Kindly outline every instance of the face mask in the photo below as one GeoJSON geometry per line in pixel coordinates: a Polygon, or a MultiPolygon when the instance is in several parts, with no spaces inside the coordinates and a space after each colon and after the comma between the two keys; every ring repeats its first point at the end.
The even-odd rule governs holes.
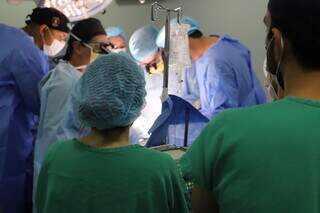
{"type": "MultiPolygon", "coordinates": [[[[47,56],[52,57],[56,56],[61,50],[65,47],[66,43],[65,41],[60,41],[56,39],[53,39],[53,41],[51,45],[46,45],[43,37],[44,44],[43,47],[43,51],[47,56]]],[[[51,37],[53,38],[53,36],[49,28],[48,31],[51,37]]]]}
{"type": "Polygon", "coordinates": [[[66,44],[66,42],[64,41],[59,41],[55,39],[54,39],[51,45],[48,45],[44,44],[43,48],[43,52],[48,56],[53,57],[57,55],[64,47],[66,44]]]}
{"type": "Polygon", "coordinates": [[[90,63],[92,63],[102,54],[97,53],[92,50],[91,49],[90,63]]]}
{"type": "Polygon", "coordinates": [[[146,69],[149,74],[159,74],[163,73],[164,69],[164,63],[163,62],[156,64],[152,65],[148,65],[147,64],[146,69]]]}
{"type": "Polygon", "coordinates": [[[281,42],[282,47],[280,60],[278,62],[274,62],[273,63],[274,59],[273,55],[269,54],[273,52],[273,49],[271,48],[273,43],[275,38],[273,36],[268,44],[266,48],[267,57],[266,64],[266,71],[273,75],[274,76],[276,77],[274,78],[277,84],[283,89],[284,89],[284,84],[282,75],[280,71],[280,67],[281,67],[284,50],[284,43],[282,39],[281,42]],[[271,49],[271,52],[270,50],[271,49]]]}
{"type": "Polygon", "coordinates": [[[279,100],[279,97],[277,93],[272,85],[273,84],[270,84],[266,86],[267,91],[270,96],[272,99],[273,100],[279,100]]]}
{"type": "Polygon", "coordinates": [[[87,43],[83,43],[86,47],[90,49],[91,53],[90,54],[90,59],[89,64],[93,63],[101,54],[99,53],[94,52],[93,48],[88,44],[87,43]]]}
{"type": "Polygon", "coordinates": [[[125,48],[119,48],[115,49],[110,50],[112,51],[110,52],[115,53],[127,52],[127,49],[125,48]]]}

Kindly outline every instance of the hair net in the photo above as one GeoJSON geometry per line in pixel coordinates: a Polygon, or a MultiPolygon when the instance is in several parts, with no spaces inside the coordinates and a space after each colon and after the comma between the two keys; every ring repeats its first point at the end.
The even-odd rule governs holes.
{"type": "Polygon", "coordinates": [[[110,38],[120,36],[124,38],[125,40],[127,37],[126,33],[124,29],[120,27],[116,27],[110,26],[112,27],[108,27],[106,30],[107,36],[110,38]]]}
{"type": "Polygon", "coordinates": [[[158,33],[159,32],[157,28],[151,25],[148,25],[144,27],[139,29],[135,32],[133,34],[130,39],[129,44],[129,48],[132,55],[136,60],[140,62],[145,60],[151,57],[157,53],[158,52],[158,48],[156,44],[156,41],[158,33]]]}
{"type": "MultiPolygon", "coordinates": [[[[189,35],[193,33],[194,31],[199,30],[200,30],[200,26],[199,22],[194,19],[191,17],[184,16],[183,18],[182,16],[181,22],[182,24],[186,24],[190,25],[190,29],[188,33],[189,35]]],[[[164,48],[165,44],[165,25],[160,31],[157,37],[156,42],[157,46],[163,48],[164,48]]],[[[178,23],[176,18],[172,19],[170,25],[171,23],[171,28],[174,28],[178,23]]]]}
{"type": "Polygon", "coordinates": [[[140,67],[130,58],[128,54],[121,53],[119,54],[111,54],[102,56],[96,59],[93,63],[89,65],[86,72],[77,84],[79,91],[76,97],[76,100],[79,107],[79,117],[81,121],[85,126],[92,127],[102,130],[112,129],[118,127],[125,127],[131,125],[139,115],[144,105],[144,100],[146,96],[144,74],[140,67]]]}

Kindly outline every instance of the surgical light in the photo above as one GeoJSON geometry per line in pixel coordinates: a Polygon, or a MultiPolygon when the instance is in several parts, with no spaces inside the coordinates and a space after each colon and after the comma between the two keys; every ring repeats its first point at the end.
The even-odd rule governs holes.
{"type": "Polygon", "coordinates": [[[95,15],[100,12],[104,11],[110,4],[113,0],[35,0],[36,3],[38,7],[52,7],[57,9],[63,12],[69,18],[71,22],[75,22],[95,15]]]}

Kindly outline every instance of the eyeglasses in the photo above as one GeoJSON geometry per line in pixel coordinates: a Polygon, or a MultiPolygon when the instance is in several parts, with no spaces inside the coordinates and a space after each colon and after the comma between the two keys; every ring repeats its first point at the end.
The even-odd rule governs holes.
{"type": "MultiPolygon", "coordinates": [[[[90,46],[92,48],[93,52],[103,54],[109,54],[112,50],[114,47],[115,46],[110,43],[98,42],[91,42],[86,45],[90,46]]],[[[84,44],[86,44],[85,42],[84,44]]]]}

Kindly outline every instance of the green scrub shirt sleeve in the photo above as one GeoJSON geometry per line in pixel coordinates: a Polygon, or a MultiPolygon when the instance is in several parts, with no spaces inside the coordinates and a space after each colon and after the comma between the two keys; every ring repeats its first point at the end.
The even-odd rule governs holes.
{"type": "Polygon", "coordinates": [[[188,198],[188,194],[186,185],[183,179],[181,174],[181,170],[177,167],[175,162],[171,160],[171,165],[172,169],[171,174],[171,189],[169,195],[170,208],[170,212],[174,213],[177,212],[181,213],[185,213],[189,212],[189,207],[187,201],[189,200],[188,198]]]}

